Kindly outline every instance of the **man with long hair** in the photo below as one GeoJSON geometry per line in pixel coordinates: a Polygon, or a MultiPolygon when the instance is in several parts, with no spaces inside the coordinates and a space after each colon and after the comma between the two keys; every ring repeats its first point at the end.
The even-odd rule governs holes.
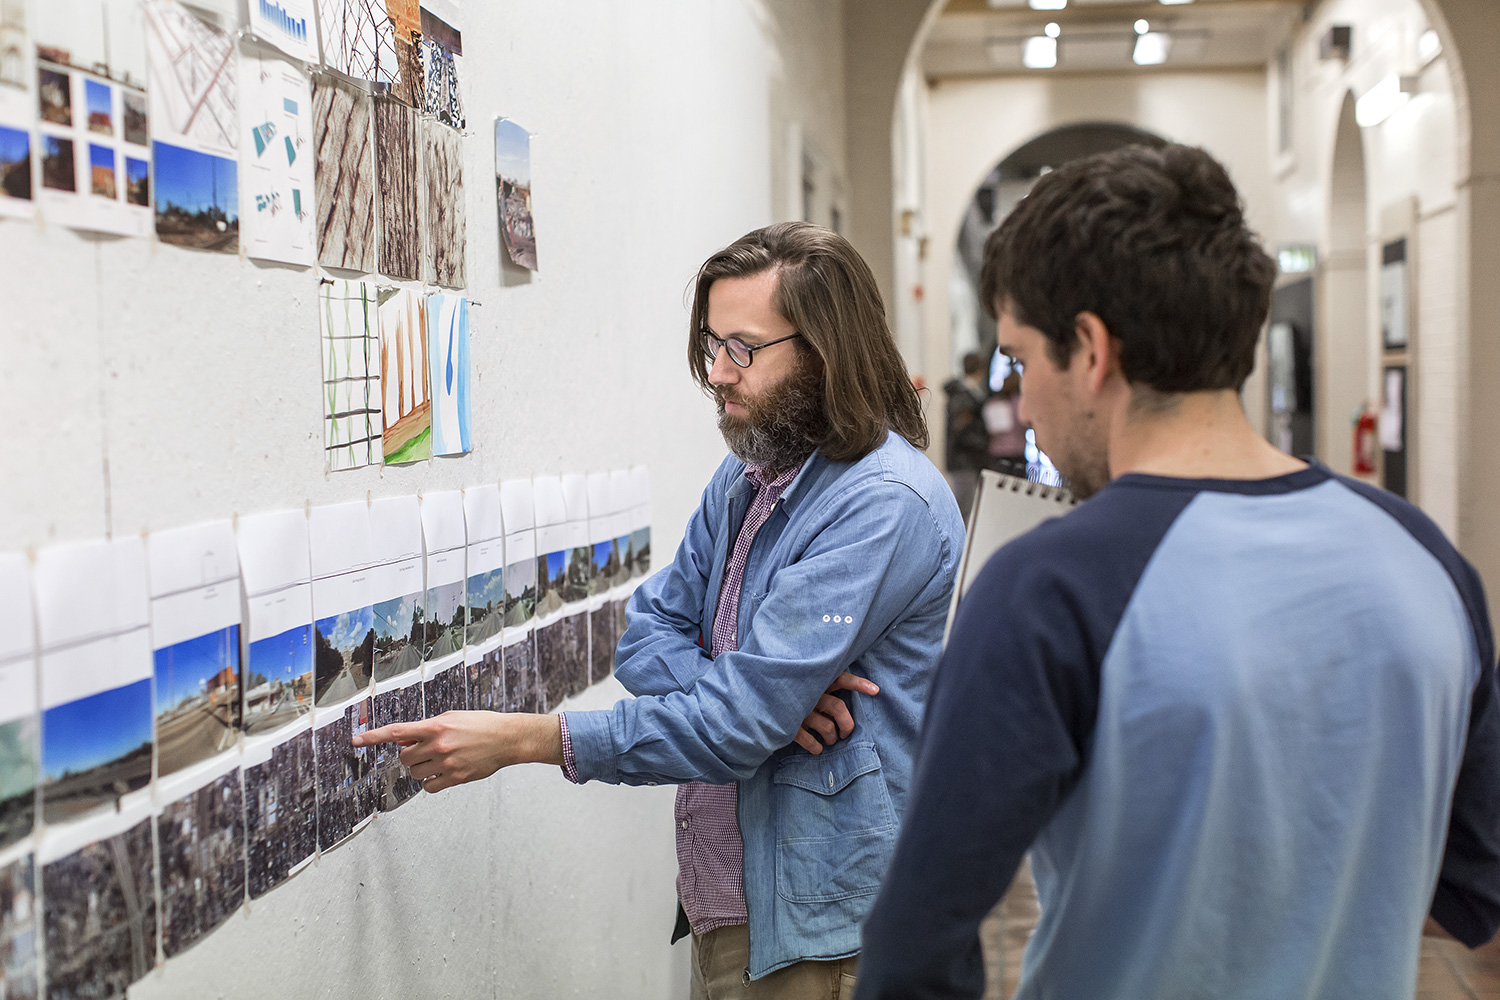
{"type": "Polygon", "coordinates": [[[873,274],[850,245],[829,229],[789,222],[753,232],[708,259],[696,278],[687,346],[691,377],[717,400],[719,427],[731,452],[707,486],[673,562],[635,591],[616,656],[615,676],[637,697],[603,711],[528,716],[470,712],[376,730],[358,742],[402,742],[401,759],[430,792],[488,776],[500,767],[529,761],[558,763],[571,781],[680,785],[674,817],[678,861],[679,933],[692,932],[694,997],[846,997],[854,982],[859,927],[887,866],[908,792],[921,707],[940,647],[964,529],[944,478],[920,452],[928,438],[920,403],[889,331],[873,274]]]}
{"type": "Polygon", "coordinates": [[[1251,231],[1226,170],[1203,150],[1170,144],[1160,150],[1134,146],[1069,163],[1044,176],[987,242],[982,286],[1004,351],[1022,366],[1021,415],[1084,504],[999,549],[963,598],[930,695],[912,803],[888,877],[864,930],[860,998],[979,997],[985,982],[976,930],[1029,851],[1042,917],[1025,953],[1017,996],[1115,1000],[1412,998],[1425,916],[1475,947],[1500,924],[1500,735],[1494,647],[1478,576],[1427,518],[1404,500],[1273,448],[1247,421],[1240,402],[1277,271],[1251,231]]]}

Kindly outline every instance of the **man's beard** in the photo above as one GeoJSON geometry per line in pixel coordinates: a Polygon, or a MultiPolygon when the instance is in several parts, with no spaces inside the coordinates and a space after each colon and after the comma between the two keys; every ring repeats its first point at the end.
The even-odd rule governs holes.
{"type": "Polygon", "coordinates": [[[769,473],[779,473],[798,465],[808,457],[826,437],[828,429],[821,365],[804,361],[795,372],[757,398],[743,396],[726,387],[716,390],[720,430],[731,452],[747,464],[769,473]],[[744,406],[748,412],[745,416],[730,415],[724,407],[725,397],[744,406]]]}

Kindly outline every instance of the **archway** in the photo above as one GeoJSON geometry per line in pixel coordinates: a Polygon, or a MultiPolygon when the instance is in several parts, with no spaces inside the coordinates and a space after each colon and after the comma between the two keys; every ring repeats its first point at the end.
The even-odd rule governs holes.
{"type": "Polygon", "coordinates": [[[1367,312],[1367,240],[1368,218],[1365,160],[1362,135],[1356,119],[1353,93],[1345,95],[1336,129],[1329,184],[1328,246],[1324,247],[1317,282],[1317,330],[1314,336],[1314,453],[1334,470],[1347,475],[1352,471],[1351,415],[1367,401],[1370,381],[1367,312]]]}

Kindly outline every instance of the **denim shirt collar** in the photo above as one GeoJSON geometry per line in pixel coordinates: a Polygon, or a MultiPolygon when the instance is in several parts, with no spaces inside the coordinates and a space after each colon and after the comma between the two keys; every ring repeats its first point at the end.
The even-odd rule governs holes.
{"type": "MultiPolygon", "coordinates": [[[[803,461],[797,474],[782,492],[778,505],[787,510],[794,505],[800,493],[805,491],[812,478],[810,471],[825,462],[820,453],[815,451],[803,461]]],[[[726,498],[732,500],[753,492],[757,489],[757,484],[749,477],[749,467],[745,465],[736,479],[728,488],[725,493],[726,498]]]]}

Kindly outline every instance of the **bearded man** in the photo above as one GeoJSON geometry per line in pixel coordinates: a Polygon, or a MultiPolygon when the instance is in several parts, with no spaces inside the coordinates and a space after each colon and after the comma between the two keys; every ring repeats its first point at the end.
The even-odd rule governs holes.
{"type": "Polygon", "coordinates": [[[501,767],[529,761],[559,764],[570,781],[680,785],[674,815],[678,861],[679,933],[693,934],[693,997],[848,997],[854,985],[860,926],[888,865],[908,791],[928,678],[938,658],[964,530],[956,504],[940,473],[920,452],[928,440],[920,403],[895,346],[871,270],[846,241],[829,230],[799,222],[754,231],[711,257],[698,272],[688,340],[689,372],[718,401],[719,427],[731,452],[705,489],[673,562],[635,591],[616,656],[616,677],[636,696],[604,711],[540,715],[449,713],[425,722],[393,725],[355,738],[359,745],[400,741],[403,761],[430,792],[488,776],[501,767]]]}

